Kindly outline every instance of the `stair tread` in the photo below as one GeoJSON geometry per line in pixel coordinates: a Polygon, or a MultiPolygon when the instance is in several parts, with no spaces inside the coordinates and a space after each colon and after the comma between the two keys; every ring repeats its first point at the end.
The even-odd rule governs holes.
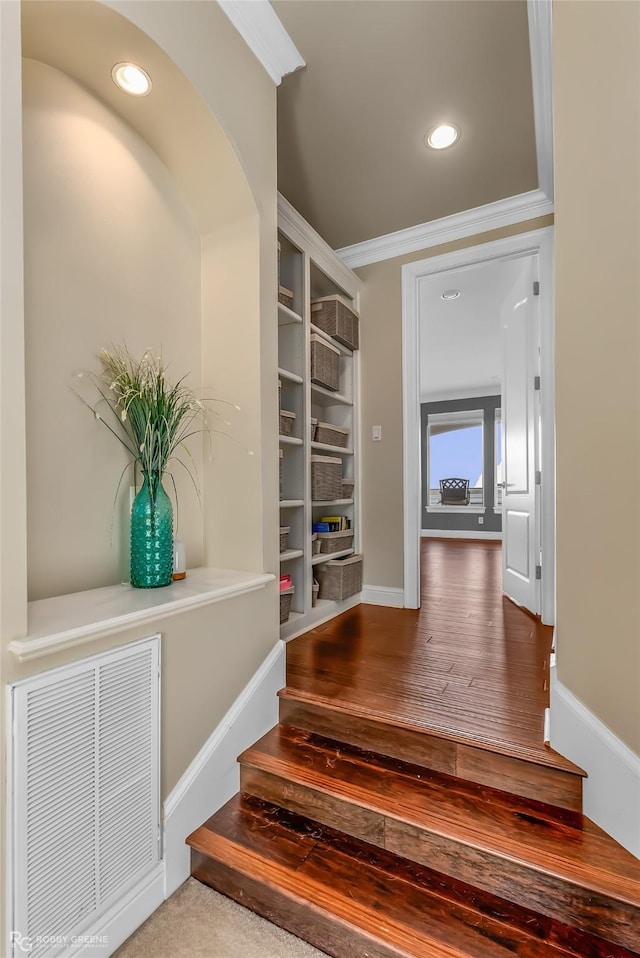
{"type": "Polygon", "coordinates": [[[386,711],[380,707],[372,708],[363,703],[335,696],[330,697],[296,688],[288,674],[288,684],[278,692],[278,697],[318,706],[333,712],[341,712],[364,719],[369,719],[397,728],[419,733],[426,733],[433,736],[573,774],[582,778],[586,777],[585,771],[540,741],[540,745],[510,744],[501,739],[492,737],[488,731],[468,736],[444,723],[409,721],[399,719],[392,706],[386,711]]]}
{"type": "MultiPolygon", "coordinates": [[[[256,799],[243,799],[237,796],[188,838],[188,843],[208,862],[218,863],[226,876],[230,869],[247,882],[247,896],[242,890],[235,896],[239,901],[259,900],[260,888],[274,890],[296,908],[301,908],[313,916],[323,915],[346,931],[343,948],[329,952],[340,956],[354,954],[348,943],[349,930],[372,942],[370,954],[411,958],[569,958],[626,958],[634,953],[597,939],[439,874],[256,799]]],[[[217,887],[205,867],[194,867],[195,876],[217,887]]],[[[323,941],[310,935],[308,939],[322,949],[323,941]]],[[[262,912],[273,917],[266,905],[262,912]]]]}
{"type": "Polygon", "coordinates": [[[640,862],[587,819],[502,792],[336,743],[300,729],[279,725],[239,757],[242,764],[325,793],[358,807],[373,811],[384,818],[403,822],[507,860],[524,863],[527,867],[640,908],[640,862]]]}

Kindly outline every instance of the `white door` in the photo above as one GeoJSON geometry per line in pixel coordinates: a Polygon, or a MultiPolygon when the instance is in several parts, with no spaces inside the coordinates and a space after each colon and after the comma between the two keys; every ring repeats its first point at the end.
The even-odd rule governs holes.
{"type": "Polygon", "coordinates": [[[537,520],[536,453],[536,425],[538,421],[536,378],[539,374],[539,297],[534,294],[534,284],[538,278],[538,255],[534,254],[515,261],[517,279],[501,309],[503,353],[502,437],[503,485],[502,503],[503,517],[503,592],[518,604],[536,614],[540,613],[540,591],[535,569],[540,562],[537,520]]]}

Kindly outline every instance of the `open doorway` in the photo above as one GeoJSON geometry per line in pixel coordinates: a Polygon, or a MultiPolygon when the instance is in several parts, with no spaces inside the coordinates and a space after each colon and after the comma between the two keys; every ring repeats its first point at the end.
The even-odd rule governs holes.
{"type": "Polygon", "coordinates": [[[548,228],[407,265],[403,269],[405,607],[420,606],[420,541],[423,536],[503,539],[503,592],[550,624],[554,622],[554,479],[552,230],[548,228]],[[461,501],[443,499],[440,480],[462,479],[461,501]]]}

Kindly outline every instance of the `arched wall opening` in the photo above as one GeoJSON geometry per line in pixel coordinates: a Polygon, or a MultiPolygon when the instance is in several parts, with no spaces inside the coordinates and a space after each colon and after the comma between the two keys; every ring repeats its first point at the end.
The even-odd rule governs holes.
{"type": "Polygon", "coordinates": [[[178,531],[187,544],[188,564],[260,569],[262,562],[260,343],[260,223],[256,205],[238,157],[212,111],[168,55],[129,20],[98,2],[23,3],[23,128],[28,566],[29,600],[112,584],[126,578],[128,559],[126,521],[129,505],[129,473],[116,492],[127,454],[73,394],[73,387],[84,393],[86,380],[75,379],[79,370],[100,368],[96,358],[101,348],[125,342],[134,356],[151,347],[162,353],[174,380],[188,373],[189,384],[242,409],[221,405],[211,443],[199,436],[189,447],[201,492],[202,508],[184,467],[172,468],[178,493],[178,531]],[[143,98],[126,97],[111,81],[111,67],[124,59],[141,64],[153,79],[152,94],[143,98]]]}

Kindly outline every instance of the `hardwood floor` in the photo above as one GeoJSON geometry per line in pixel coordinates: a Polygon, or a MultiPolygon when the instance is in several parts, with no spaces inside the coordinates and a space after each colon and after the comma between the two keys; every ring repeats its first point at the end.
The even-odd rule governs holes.
{"type": "Polygon", "coordinates": [[[422,608],[416,611],[361,605],[289,643],[287,650],[287,688],[360,708],[419,730],[427,729],[511,749],[515,746],[543,753],[544,708],[548,705],[549,657],[553,631],[503,597],[501,590],[501,544],[497,542],[446,540],[422,540],[422,608]]]}
{"type": "Polygon", "coordinates": [[[287,644],[287,686],[280,691],[280,723],[239,757],[241,792],[191,835],[192,875],[338,958],[640,958],[640,863],[582,815],[582,771],[543,744],[543,715],[547,703],[551,630],[501,596],[501,547],[496,543],[426,540],[422,558],[422,607],[418,612],[361,605],[287,644]]]}

